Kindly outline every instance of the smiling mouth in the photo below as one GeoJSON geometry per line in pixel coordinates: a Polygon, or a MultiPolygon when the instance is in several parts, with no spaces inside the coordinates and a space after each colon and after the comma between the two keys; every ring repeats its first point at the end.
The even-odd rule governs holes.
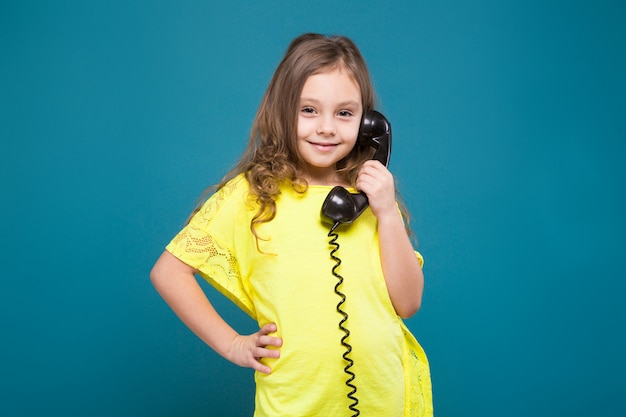
{"type": "Polygon", "coordinates": [[[325,143],[313,142],[309,142],[309,144],[310,144],[316,148],[322,150],[330,150],[336,147],[338,145],[334,143],[325,143]]]}

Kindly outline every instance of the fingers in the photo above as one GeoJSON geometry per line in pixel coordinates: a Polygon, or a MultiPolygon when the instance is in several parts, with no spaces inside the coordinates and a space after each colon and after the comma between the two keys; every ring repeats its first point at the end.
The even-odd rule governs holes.
{"type": "Polygon", "coordinates": [[[381,188],[389,189],[388,188],[393,189],[394,184],[392,175],[387,168],[378,161],[369,160],[364,163],[359,172],[357,181],[357,185],[359,184],[373,186],[377,185],[381,188]]]}
{"type": "Polygon", "coordinates": [[[269,335],[277,330],[277,326],[272,323],[264,325],[258,332],[248,335],[236,335],[232,340],[230,348],[228,352],[225,356],[232,362],[240,366],[247,367],[263,373],[269,374],[271,370],[268,366],[262,363],[262,358],[275,359],[280,358],[280,352],[278,349],[283,345],[282,338],[269,335]]]}
{"type": "Polygon", "coordinates": [[[268,349],[267,346],[280,347],[282,346],[282,339],[278,337],[269,336],[269,333],[275,332],[277,328],[275,324],[271,323],[263,326],[256,335],[255,342],[256,346],[252,349],[252,353],[254,360],[251,367],[260,372],[267,374],[271,373],[271,368],[261,363],[259,359],[266,358],[271,358],[276,359],[280,357],[280,351],[275,349],[268,349]]]}
{"type": "Polygon", "coordinates": [[[237,361],[233,362],[241,366],[251,368],[257,371],[267,374],[271,374],[271,368],[260,361],[264,358],[270,358],[275,359],[279,358],[280,354],[279,350],[268,349],[264,347],[253,347],[242,357],[241,361],[237,361]]]}
{"type": "Polygon", "coordinates": [[[276,324],[272,323],[268,323],[261,327],[261,328],[258,333],[258,334],[265,335],[277,331],[277,329],[276,324]]]}
{"type": "Polygon", "coordinates": [[[374,213],[377,217],[381,214],[386,213],[392,213],[395,209],[395,193],[394,180],[392,175],[387,168],[378,161],[370,160],[364,163],[359,172],[356,185],[359,190],[364,192],[368,197],[369,203],[374,213]]]}
{"type": "Polygon", "coordinates": [[[260,336],[257,340],[257,345],[262,347],[267,346],[273,346],[278,347],[282,346],[282,339],[277,337],[264,336],[260,336]]]}
{"type": "Polygon", "coordinates": [[[274,346],[278,347],[282,346],[282,339],[278,337],[267,336],[268,334],[276,331],[277,329],[276,325],[272,323],[264,325],[257,334],[259,335],[257,339],[257,346],[274,346]]]}
{"type": "Polygon", "coordinates": [[[271,369],[267,366],[261,364],[261,363],[257,361],[250,367],[253,369],[257,371],[265,374],[269,374],[271,373],[271,369]]]}
{"type": "MultiPolygon", "coordinates": [[[[272,351],[267,349],[261,348],[256,348],[253,352],[254,356],[247,366],[257,371],[267,374],[271,374],[271,368],[261,362],[261,359],[265,357],[270,357],[271,353],[274,352],[278,353],[278,351],[272,351]]],[[[276,358],[279,356],[277,354],[276,358]]]]}

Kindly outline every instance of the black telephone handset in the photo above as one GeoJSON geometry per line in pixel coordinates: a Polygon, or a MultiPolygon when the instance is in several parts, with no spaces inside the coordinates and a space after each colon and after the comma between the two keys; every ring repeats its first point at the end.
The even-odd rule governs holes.
{"type": "MultiPolygon", "coordinates": [[[[323,203],[321,211],[323,220],[335,227],[340,224],[348,224],[353,222],[365,209],[368,205],[368,199],[364,192],[355,193],[351,193],[341,186],[336,186],[330,192],[323,203]]],[[[367,110],[362,117],[361,123],[358,134],[357,143],[361,146],[370,146],[375,147],[376,151],[372,159],[377,160],[388,167],[391,149],[391,126],[387,119],[380,113],[374,110],[367,110]]]]}
{"type": "MultiPolygon", "coordinates": [[[[342,356],[345,361],[344,373],[348,376],[345,384],[350,390],[346,397],[352,402],[347,406],[352,413],[352,417],[356,417],[360,415],[358,407],[359,400],[356,396],[357,388],[355,380],[356,376],[351,369],[354,363],[351,357],[352,347],[350,343],[350,332],[346,325],[348,315],[344,307],[347,297],[342,291],[343,278],[338,271],[341,261],[337,254],[339,250],[338,234],[335,230],[339,225],[352,223],[368,206],[367,196],[363,192],[351,193],[341,186],[335,186],[330,192],[323,203],[321,211],[323,221],[330,225],[328,236],[332,239],[328,242],[333,248],[329,255],[335,262],[331,273],[338,279],[333,291],[341,298],[337,305],[336,310],[341,316],[338,327],[344,334],[340,341],[345,350],[342,356]]],[[[363,115],[357,138],[358,146],[373,146],[376,150],[372,158],[388,166],[391,149],[391,126],[385,117],[380,113],[374,110],[368,110],[363,115]]]]}

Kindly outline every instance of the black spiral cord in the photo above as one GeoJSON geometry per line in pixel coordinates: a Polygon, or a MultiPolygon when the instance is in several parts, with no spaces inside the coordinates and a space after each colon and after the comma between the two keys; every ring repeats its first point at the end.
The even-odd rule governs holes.
{"type": "Polygon", "coordinates": [[[358,399],[354,396],[358,388],[352,383],[357,375],[349,369],[354,365],[354,361],[349,356],[352,350],[352,346],[347,342],[350,332],[344,325],[348,318],[348,314],[342,309],[342,305],[346,302],[346,295],[339,290],[344,280],[342,276],[335,271],[341,264],[341,260],[335,254],[339,249],[339,244],[337,243],[338,235],[334,230],[340,225],[337,221],[330,230],[328,237],[331,237],[329,244],[335,247],[330,251],[330,256],[336,263],[332,269],[333,276],[337,277],[338,281],[334,288],[335,292],[341,299],[337,305],[336,310],[342,317],[339,323],[339,327],[345,334],[341,339],[341,343],[346,349],[342,356],[347,363],[343,371],[349,376],[345,384],[352,390],[346,395],[352,402],[348,408],[354,413],[352,417],[360,416],[360,411],[357,409],[358,399]]]}

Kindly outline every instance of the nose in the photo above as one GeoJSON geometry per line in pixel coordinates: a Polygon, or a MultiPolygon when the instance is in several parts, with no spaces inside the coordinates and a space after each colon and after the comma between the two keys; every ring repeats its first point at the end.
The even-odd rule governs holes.
{"type": "Polygon", "coordinates": [[[331,117],[321,117],[320,120],[318,127],[317,132],[320,135],[329,136],[333,136],[336,134],[336,130],[333,118],[331,117]]]}

